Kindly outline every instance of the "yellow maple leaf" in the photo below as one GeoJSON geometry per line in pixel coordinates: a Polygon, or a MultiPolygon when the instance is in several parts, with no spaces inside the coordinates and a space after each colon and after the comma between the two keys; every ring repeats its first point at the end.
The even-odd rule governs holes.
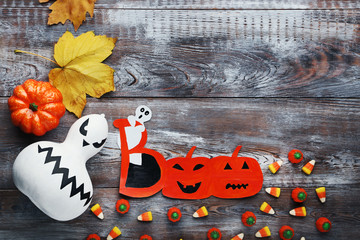
{"type": "Polygon", "coordinates": [[[74,113],[76,116],[80,117],[86,103],[86,94],[98,98],[107,92],[115,90],[113,78],[114,78],[114,70],[107,65],[101,62],[111,55],[117,39],[104,36],[95,36],[94,32],[89,32],[82,34],[75,39],[71,32],[66,31],[55,45],[54,52],[54,58],[56,62],[61,68],[54,68],[49,73],[49,82],[61,92],[63,96],[63,102],[67,110],[74,113]]]}
{"type": "MultiPolygon", "coordinates": [[[[48,8],[53,11],[49,15],[48,21],[48,25],[51,25],[60,23],[65,24],[66,20],[70,20],[73,24],[76,32],[79,27],[85,19],[87,11],[93,18],[94,6],[96,0],[58,0],[48,8]]],[[[45,3],[50,0],[39,0],[40,3],[45,3]]]]}

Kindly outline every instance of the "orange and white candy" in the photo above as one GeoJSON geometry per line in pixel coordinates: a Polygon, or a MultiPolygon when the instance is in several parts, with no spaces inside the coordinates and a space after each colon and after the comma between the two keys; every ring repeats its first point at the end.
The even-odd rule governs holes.
{"type": "Polygon", "coordinates": [[[310,175],[313,170],[315,164],[315,160],[312,160],[308,162],[302,169],[302,171],[306,173],[308,175],[310,175]]]}
{"type": "Polygon", "coordinates": [[[91,211],[100,219],[104,219],[104,215],[101,208],[99,204],[95,204],[92,208],[91,206],[91,211]]]}
{"type": "Polygon", "coordinates": [[[208,212],[205,206],[202,206],[201,208],[196,211],[193,215],[194,218],[198,218],[208,216],[208,212]]]}
{"type": "Polygon", "coordinates": [[[304,217],[306,216],[306,208],[304,207],[299,207],[294,209],[293,209],[289,211],[289,214],[293,216],[304,217]]]}
{"type": "Polygon", "coordinates": [[[326,191],[325,187],[320,187],[314,190],[316,191],[318,197],[322,204],[323,203],[326,201],[326,191]]]}
{"type": "Polygon", "coordinates": [[[243,240],[244,236],[244,233],[239,233],[239,234],[232,238],[230,239],[233,240],[243,240]]]}
{"type": "Polygon", "coordinates": [[[137,220],[142,221],[152,221],[153,219],[151,211],[150,211],[143,213],[137,217],[137,220]]]}
{"type": "Polygon", "coordinates": [[[268,237],[272,235],[271,234],[270,230],[268,226],[265,226],[265,227],[261,229],[257,232],[256,231],[255,237],[260,238],[268,237]]]}
{"type": "Polygon", "coordinates": [[[275,214],[275,212],[271,206],[266,202],[263,202],[261,206],[260,205],[260,210],[266,213],[274,215],[272,214],[275,214]]]}
{"type": "Polygon", "coordinates": [[[107,240],[111,240],[121,235],[121,232],[119,228],[115,226],[111,231],[107,237],[107,240]]]}
{"type": "Polygon", "coordinates": [[[274,174],[278,171],[283,163],[283,161],[281,160],[278,161],[273,163],[269,165],[269,167],[270,171],[274,174]]]}
{"type": "Polygon", "coordinates": [[[281,189],[276,187],[269,187],[271,188],[266,188],[265,191],[269,194],[273,196],[278,198],[280,195],[281,189]]]}

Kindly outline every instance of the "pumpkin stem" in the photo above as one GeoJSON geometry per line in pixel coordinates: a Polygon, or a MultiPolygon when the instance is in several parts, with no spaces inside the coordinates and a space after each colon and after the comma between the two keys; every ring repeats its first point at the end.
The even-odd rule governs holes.
{"type": "Polygon", "coordinates": [[[29,109],[30,109],[35,112],[36,111],[38,110],[38,105],[37,105],[34,103],[30,103],[29,105],[29,109]]]}
{"type": "Polygon", "coordinates": [[[14,50],[15,53],[24,53],[32,55],[43,58],[44,59],[45,59],[54,63],[60,67],[61,67],[58,63],[53,60],[50,59],[46,57],[44,57],[40,55],[33,53],[21,50],[14,50]]]}
{"type": "Polygon", "coordinates": [[[191,158],[194,151],[195,151],[196,147],[197,146],[193,146],[189,151],[186,156],[186,158],[191,158]]]}
{"type": "Polygon", "coordinates": [[[240,150],[241,150],[242,146],[237,146],[232,155],[232,158],[236,158],[237,157],[240,150]]]}

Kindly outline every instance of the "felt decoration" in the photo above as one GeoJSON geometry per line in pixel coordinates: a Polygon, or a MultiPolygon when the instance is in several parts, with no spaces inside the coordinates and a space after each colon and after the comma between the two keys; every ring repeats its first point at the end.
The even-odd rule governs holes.
{"type": "Polygon", "coordinates": [[[272,215],[276,213],[275,212],[271,206],[266,202],[263,202],[261,206],[260,205],[260,210],[264,212],[272,215]]]}
{"type": "Polygon", "coordinates": [[[256,194],[261,190],[263,182],[263,175],[259,164],[254,158],[246,157],[238,157],[238,154],[242,146],[238,146],[234,151],[231,157],[225,156],[221,156],[215,157],[211,159],[211,168],[212,178],[211,191],[213,196],[221,198],[242,198],[252,196],[256,194]]]}
{"type": "Polygon", "coordinates": [[[119,192],[122,194],[133,197],[147,197],[156,193],[162,189],[163,185],[163,180],[165,159],[160,153],[154,150],[145,148],[144,147],[147,141],[147,132],[143,123],[151,119],[152,113],[150,109],[146,106],[140,106],[136,109],[135,116],[130,116],[126,119],[116,119],[113,123],[115,127],[119,129],[120,135],[120,140],[119,144],[121,149],[121,164],[120,185],[119,192]]]}
{"type": "Polygon", "coordinates": [[[279,170],[283,163],[283,161],[281,160],[278,161],[273,163],[268,166],[269,170],[274,174],[279,170]]]}
{"type": "Polygon", "coordinates": [[[253,212],[247,211],[246,212],[242,214],[241,220],[244,225],[250,227],[254,225],[255,225],[256,221],[256,217],[253,212]]]}
{"type": "Polygon", "coordinates": [[[140,238],[140,240],[152,240],[152,237],[148,235],[142,235],[140,238]]]}
{"type": "Polygon", "coordinates": [[[72,125],[64,142],[58,143],[47,141],[36,142],[30,145],[20,152],[15,161],[13,167],[13,177],[16,187],[23,193],[28,196],[33,203],[41,210],[50,217],[57,220],[62,221],[72,220],[82,214],[88,207],[91,202],[93,195],[93,186],[85,165],[87,160],[99,152],[103,147],[107,138],[108,132],[108,125],[104,115],[92,114],[83,117],[79,119],[72,125]]]}
{"type": "Polygon", "coordinates": [[[318,197],[321,202],[321,203],[325,203],[326,199],[326,191],[325,187],[320,187],[314,190],[316,191],[318,197]]]}
{"type": "Polygon", "coordinates": [[[116,238],[121,235],[121,231],[120,230],[116,225],[110,232],[107,237],[107,240],[111,240],[116,238]]]}
{"type": "Polygon", "coordinates": [[[128,212],[130,208],[130,206],[129,202],[125,199],[121,199],[117,201],[116,205],[116,209],[119,213],[124,214],[128,212]]]}
{"type": "Polygon", "coordinates": [[[268,226],[265,226],[265,227],[256,232],[255,237],[260,238],[262,238],[271,236],[271,234],[270,230],[268,226]]]}
{"type": "Polygon", "coordinates": [[[102,210],[99,204],[95,204],[92,208],[91,206],[91,210],[99,219],[103,220],[101,219],[104,219],[104,215],[102,210]]]}
{"type": "Polygon", "coordinates": [[[312,160],[308,162],[302,169],[302,171],[308,175],[310,175],[312,172],[315,164],[315,160],[312,160]]]}
{"type": "Polygon", "coordinates": [[[296,202],[300,203],[305,201],[307,199],[307,195],[306,191],[302,188],[296,188],[292,190],[292,195],[291,195],[293,200],[296,202]]]}
{"type": "Polygon", "coordinates": [[[272,187],[270,188],[266,188],[265,191],[269,194],[273,196],[278,198],[280,195],[281,190],[280,188],[272,187]]]}
{"type": "Polygon", "coordinates": [[[192,157],[193,152],[194,152],[196,148],[194,145],[189,151],[185,157],[178,157],[167,160],[166,165],[166,170],[165,182],[164,187],[162,192],[164,196],[173,198],[190,199],[202,199],[211,196],[209,191],[211,178],[209,173],[212,166],[209,162],[209,158],[203,157],[192,157]]]}
{"type": "Polygon", "coordinates": [[[208,216],[208,212],[205,206],[202,206],[202,207],[198,209],[198,210],[194,212],[193,217],[195,218],[199,218],[203,217],[208,216]]]}
{"type": "Polygon", "coordinates": [[[212,229],[209,229],[207,234],[208,240],[220,240],[222,236],[221,231],[219,229],[215,228],[210,228],[212,229]]]}
{"type": "Polygon", "coordinates": [[[321,218],[318,218],[315,224],[316,224],[316,227],[318,231],[323,232],[329,232],[331,229],[332,225],[329,219],[328,219],[324,217],[319,217],[321,218]]]}
{"type": "Polygon", "coordinates": [[[233,240],[243,240],[244,236],[244,233],[239,233],[239,234],[232,238],[230,239],[233,240]]]}
{"type": "Polygon", "coordinates": [[[303,154],[300,150],[294,149],[292,150],[288,153],[288,158],[291,163],[298,163],[302,161],[303,159],[303,154]]]}
{"type": "Polygon", "coordinates": [[[100,240],[100,237],[96,234],[91,234],[85,239],[88,240],[100,240]]]}
{"type": "Polygon", "coordinates": [[[167,214],[168,218],[171,222],[176,222],[180,221],[180,220],[182,216],[180,209],[176,208],[177,207],[173,207],[169,209],[167,214]]]}
{"type": "Polygon", "coordinates": [[[149,222],[153,220],[152,213],[153,212],[149,211],[144,213],[143,213],[139,215],[137,219],[139,220],[137,221],[142,221],[149,222]]]}
{"type": "Polygon", "coordinates": [[[300,207],[290,210],[289,214],[293,216],[300,217],[305,217],[306,215],[306,208],[304,207],[300,207]]]}
{"type": "Polygon", "coordinates": [[[291,240],[294,236],[294,229],[289,226],[285,226],[287,225],[283,226],[282,226],[279,231],[279,235],[282,240],[291,240]]]}

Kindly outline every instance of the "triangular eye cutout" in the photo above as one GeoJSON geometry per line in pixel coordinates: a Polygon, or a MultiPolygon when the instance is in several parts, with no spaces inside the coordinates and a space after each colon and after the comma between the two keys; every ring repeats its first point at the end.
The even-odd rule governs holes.
{"type": "Polygon", "coordinates": [[[172,167],[179,170],[185,170],[178,164],[176,164],[172,167]]]}
{"type": "Polygon", "coordinates": [[[88,146],[86,145],[90,145],[87,141],[83,140],[83,147],[88,146]]]}
{"type": "Polygon", "coordinates": [[[201,169],[201,168],[205,166],[202,164],[197,164],[193,169],[193,171],[201,169]]]}
{"type": "Polygon", "coordinates": [[[249,168],[246,162],[244,160],[244,163],[242,167],[242,169],[249,169],[249,168]]]}
{"type": "Polygon", "coordinates": [[[232,170],[231,165],[230,167],[229,163],[227,163],[224,169],[225,170],[232,170]]]}

